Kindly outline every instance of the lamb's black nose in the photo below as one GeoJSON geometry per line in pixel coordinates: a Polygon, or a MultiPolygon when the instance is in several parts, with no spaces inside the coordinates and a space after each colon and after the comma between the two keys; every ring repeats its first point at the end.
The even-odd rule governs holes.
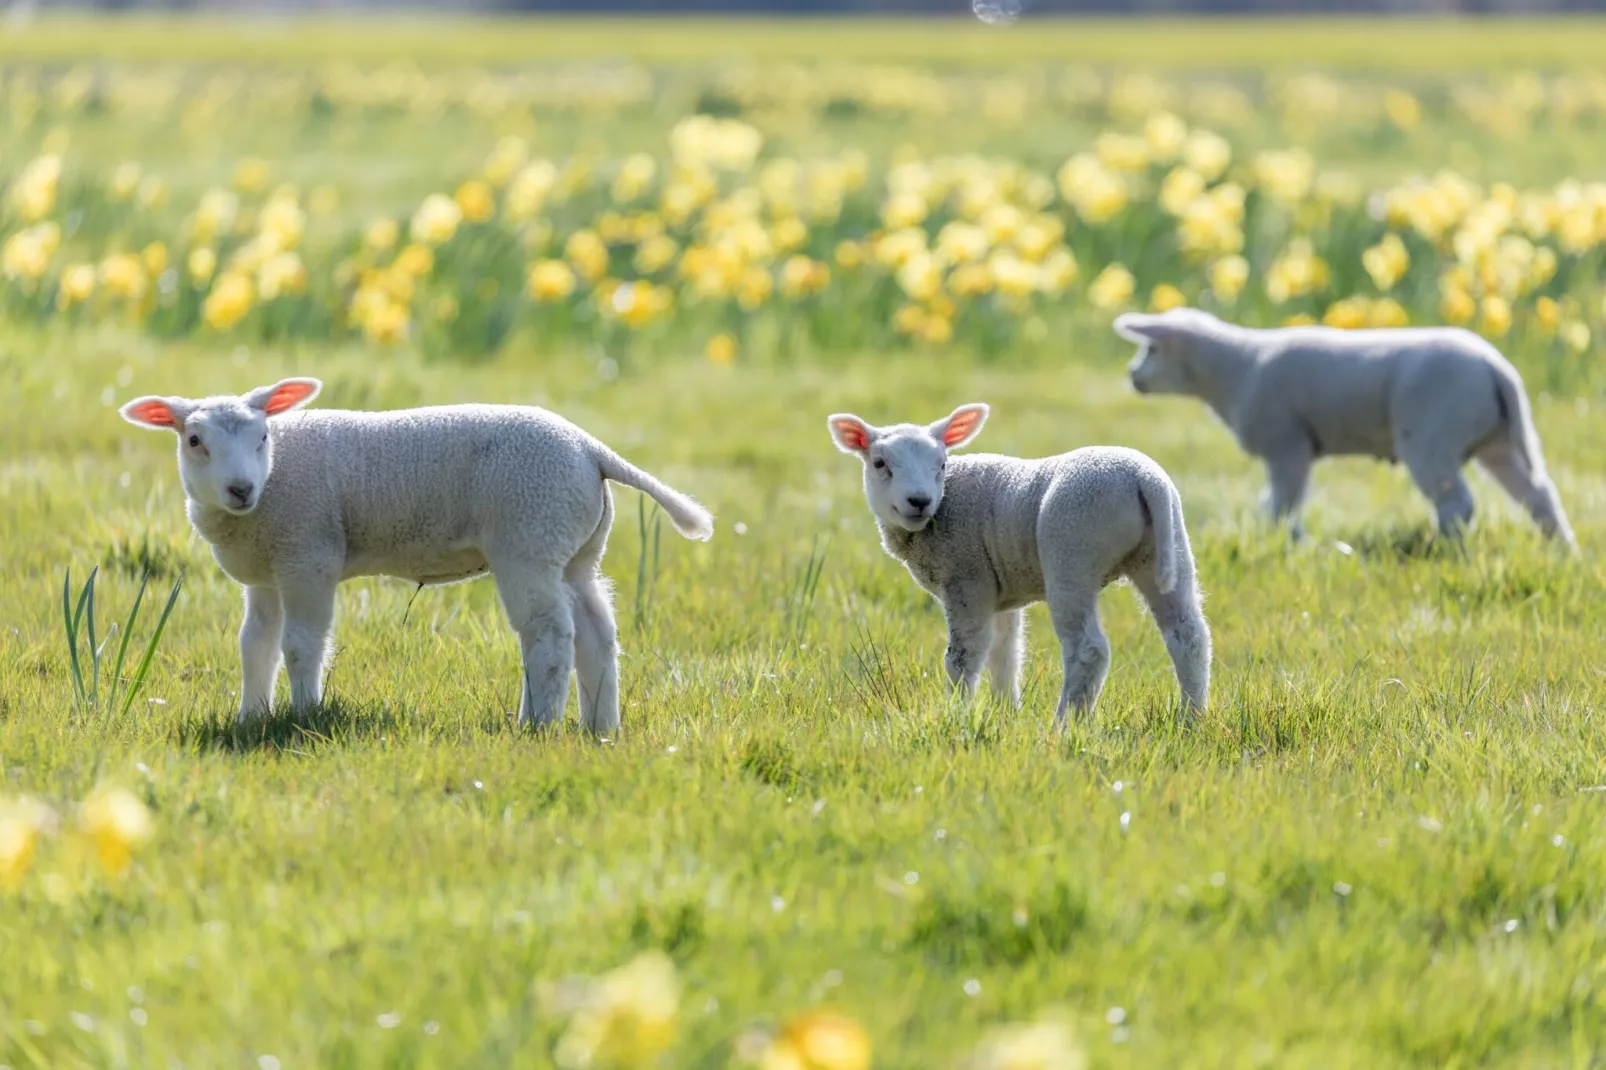
{"type": "Polygon", "coordinates": [[[227,490],[230,496],[235,499],[238,504],[243,505],[248,503],[254,490],[254,484],[247,482],[239,482],[228,485],[227,490]]]}
{"type": "Polygon", "coordinates": [[[907,497],[907,503],[909,507],[917,511],[923,511],[930,505],[932,500],[930,496],[923,494],[912,494],[907,497]]]}

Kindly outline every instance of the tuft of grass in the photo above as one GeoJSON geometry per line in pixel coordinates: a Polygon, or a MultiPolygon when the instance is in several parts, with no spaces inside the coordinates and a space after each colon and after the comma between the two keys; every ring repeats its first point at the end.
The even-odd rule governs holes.
{"type": "Polygon", "coordinates": [[[174,582],[141,656],[127,681],[121,673],[151,574],[145,571],[127,617],[121,626],[114,622],[103,640],[97,640],[95,593],[99,569],[97,565],[90,572],[74,604],[72,597],[71,569],[64,571],[62,590],[62,616],[74,695],[80,708],[89,713],[112,712],[125,716],[144,684],[160,641],[183,585],[182,573],[174,582]],[[116,653],[106,674],[107,691],[101,694],[102,666],[107,645],[117,639],[116,653]],[[86,652],[81,660],[79,652],[81,634],[86,652]]]}

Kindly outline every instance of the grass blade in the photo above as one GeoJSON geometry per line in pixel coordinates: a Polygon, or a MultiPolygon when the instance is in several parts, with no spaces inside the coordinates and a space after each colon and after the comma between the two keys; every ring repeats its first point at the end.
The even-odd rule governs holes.
{"type": "Polygon", "coordinates": [[[125,695],[121,715],[126,715],[145,679],[162,635],[178,598],[186,574],[182,571],[174,583],[165,605],[146,647],[142,658],[130,682],[125,695]]]}
{"type": "Polygon", "coordinates": [[[91,663],[91,682],[89,692],[89,704],[92,708],[98,704],[98,687],[100,672],[100,653],[96,637],[94,595],[98,569],[98,564],[91,571],[86,582],[87,610],[86,624],[87,628],[88,652],[91,663]]]}
{"type": "MultiPolygon", "coordinates": [[[[87,702],[78,655],[78,615],[71,610],[70,591],[70,568],[65,571],[62,596],[62,603],[65,634],[69,652],[72,678],[75,693],[80,704],[87,702]]],[[[83,601],[81,597],[77,608],[80,614],[83,608],[83,601]]]]}
{"type": "Polygon", "coordinates": [[[147,568],[142,571],[141,583],[121,634],[112,674],[112,682],[107,704],[109,708],[117,706],[117,698],[121,683],[121,674],[125,657],[137,619],[144,594],[147,588],[151,571],[147,568]]]}

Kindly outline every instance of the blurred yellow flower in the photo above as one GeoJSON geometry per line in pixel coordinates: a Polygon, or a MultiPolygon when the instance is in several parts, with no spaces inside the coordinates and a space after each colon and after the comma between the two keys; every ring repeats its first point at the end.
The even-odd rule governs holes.
{"type": "Polygon", "coordinates": [[[281,295],[302,293],[305,289],[307,280],[306,269],[298,255],[292,251],[274,255],[264,262],[258,272],[258,292],[263,301],[275,300],[281,295]]]}
{"type": "Polygon", "coordinates": [[[1482,333],[1496,337],[1502,337],[1509,332],[1512,320],[1512,313],[1510,305],[1502,296],[1490,294],[1484,297],[1480,306],[1481,315],[1479,328],[1482,333]]]}
{"type": "Polygon", "coordinates": [[[1099,163],[1116,174],[1136,174],[1145,170],[1150,162],[1150,145],[1143,139],[1106,130],[1095,138],[1094,151],[1099,163]]]}
{"type": "Polygon", "coordinates": [[[200,285],[210,280],[217,266],[217,260],[215,252],[207,246],[201,246],[191,250],[187,258],[186,265],[189,276],[193,283],[200,285]]]}
{"type": "Polygon", "coordinates": [[[754,264],[745,269],[739,277],[736,288],[737,303],[745,310],[753,311],[765,303],[773,293],[774,281],[769,271],[754,264]]]}
{"type": "Polygon", "coordinates": [[[778,220],[773,229],[774,245],[777,250],[788,251],[799,248],[807,242],[808,232],[806,225],[799,219],[794,216],[778,220]]]}
{"type": "Polygon", "coordinates": [[[1120,177],[1105,167],[1097,158],[1081,153],[1067,161],[1059,171],[1057,178],[1062,195],[1086,222],[1094,224],[1104,223],[1114,218],[1124,210],[1128,201],[1126,186],[1120,177]]]}
{"type": "Polygon", "coordinates": [[[192,235],[197,242],[209,243],[219,234],[231,228],[238,213],[239,204],[238,197],[228,190],[211,189],[203,193],[192,221],[192,235]]]}
{"type": "Polygon", "coordinates": [[[936,258],[929,253],[922,251],[907,259],[895,274],[899,285],[908,296],[917,301],[924,301],[936,294],[943,281],[942,269],[936,258]]]}
{"type": "Polygon", "coordinates": [[[923,197],[913,192],[894,193],[884,204],[881,211],[881,217],[888,227],[896,229],[914,227],[920,224],[929,213],[929,207],[923,197]]]}
{"type": "Polygon", "coordinates": [[[484,177],[493,187],[500,188],[508,184],[527,157],[527,145],[522,138],[512,135],[502,136],[488,156],[483,171],[484,177]]]}
{"type": "Polygon", "coordinates": [[[901,334],[910,335],[917,335],[923,332],[927,313],[919,305],[907,304],[896,310],[892,321],[894,329],[901,334]]]}
{"type": "Polygon", "coordinates": [[[364,246],[370,253],[377,254],[385,252],[394,246],[399,236],[399,227],[395,220],[390,218],[380,218],[372,221],[365,230],[363,242],[364,246]]]}
{"type": "Polygon", "coordinates": [[[1315,176],[1314,162],[1307,152],[1297,148],[1284,151],[1263,151],[1252,160],[1252,169],[1259,187],[1272,199],[1286,206],[1295,205],[1310,192],[1315,176]]]}
{"type": "Polygon", "coordinates": [[[411,242],[397,254],[393,265],[395,269],[413,279],[421,278],[433,271],[434,261],[434,254],[428,246],[411,242]]]}
{"type": "Polygon", "coordinates": [[[856,1022],[842,1015],[824,1011],[814,1011],[792,1019],[764,1049],[758,1059],[759,1070],[868,1070],[871,1064],[872,1049],[868,1036],[856,1022]]]}
{"type": "Polygon", "coordinates": [[[450,294],[442,294],[435,301],[431,310],[436,320],[442,322],[450,322],[456,319],[460,313],[460,305],[456,297],[450,294]]]}
{"type": "Polygon", "coordinates": [[[1421,105],[1415,96],[1401,89],[1391,89],[1385,92],[1383,99],[1384,111],[1390,121],[1401,130],[1409,131],[1414,129],[1419,125],[1422,115],[1421,105]]]}
{"type": "Polygon", "coordinates": [[[673,239],[663,234],[656,234],[639,245],[632,261],[637,273],[644,275],[652,275],[668,267],[679,253],[679,247],[673,239]]]}
{"type": "Polygon", "coordinates": [[[305,228],[305,214],[292,193],[280,193],[271,198],[261,211],[258,221],[259,234],[265,253],[281,252],[293,248],[299,243],[305,228]]]}
{"type": "Polygon", "coordinates": [[[138,256],[126,253],[119,253],[106,257],[102,262],[99,269],[100,282],[105,291],[117,297],[136,301],[145,294],[147,279],[142,262],[138,256]]]}
{"type": "Polygon", "coordinates": [[[152,277],[160,276],[166,269],[169,263],[169,252],[164,242],[158,240],[148,243],[141,252],[141,258],[145,271],[152,277]]]}
{"type": "Polygon", "coordinates": [[[564,255],[582,279],[593,281],[601,277],[608,268],[609,254],[606,245],[594,231],[582,229],[574,232],[565,243],[564,255]]]}
{"type": "Polygon", "coordinates": [[[1444,319],[1451,324],[1462,325],[1469,323],[1476,312],[1476,303],[1468,291],[1460,285],[1441,285],[1441,295],[1440,312],[1444,319]]]}
{"type": "Polygon", "coordinates": [[[1162,208],[1171,215],[1179,216],[1205,192],[1206,181],[1202,175],[1188,167],[1176,167],[1168,173],[1161,186],[1158,200],[1162,208]]]}
{"type": "Polygon", "coordinates": [[[1591,340],[1591,332],[1589,326],[1581,321],[1573,320],[1563,324],[1560,329],[1560,336],[1566,346],[1576,353],[1583,353],[1589,349],[1591,340]]]}
{"type": "Polygon", "coordinates": [[[1311,326],[1316,324],[1317,321],[1309,313],[1297,313],[1284,318],[1281,326],[1290,327],[1311,326]]]}
{"type": "Polygon", "coordinates": [[[636,153],[626,159],[623,163],[612,187],[611,196],[616,203],[623,204],[636,200],[648,191],[655,177],[657,168],[656,161],[649,155],[642,153],[636,153]]]}
{"type": "Polygon", "coordinates": [[[1379,290],[1387,292],[1406,274],[1410,265],[1410,257],[1404,244],[1396,234],[1390,232],[1376,245],[1365,250],[1362,255],[1363,266],[1379,290]]]}
{"type": "Polygon", "coordinates": [[[1202,130],[1191,133],[1183,145],[1182,158],[1187,167],[1203,176],[1208,181],[1214,181],[1224,173],[1231,161],[1232,152],[1230,144],[1223,138],[1211,132],[1202,130]]]}
{"type": "Polygon", "coordinates": [[[118,165],[113,171],[108,186],[109,197],[115,203],[127,202],[134,194],[141,178],[141,166],[138,162],[128,161],[118,165]]]}
{"type": "Polygon", "coordinates": [[[1176,159],[1183,149],[1188,137],[1187,125],[1172,112],[1158,111],[1151,114],[1145,122],[1144,133],[1150,156],[1156,162],[1164,163],[1176,159]]]}
{"type": "Polygon", "coordinates": [[[96,282],[96,270],[94,265],[86,263],[77,263],[66,266],[61,273],[58,295],[58,305],[64,309],[86,301],[92,295],[96,282]]]}
{"type": "Polygon", "coordinates": [[[545,259],[532,264],[529,271],[527,289],[533,299],[544,302],[567,298],[574,292],[576,285],[575,274],[565,261],[552,259],[545,259]]]}
{"type": "Polygon", "coordinates": [[[376,302],[363,319],[362,326],[366,338],[372,343],[388,345],[398,343],[405,339],[410,322],[410,314],[407,306],[393,302],[376,302]]]}
{"type": "Polygon", "coordinates": [[[254,157],[248,157],[241,160],[236,166],[233,177],[233,186],[242,193],[257,193],[266,186],[268,175],[268,166],[265,160],[254,157]]]}
{"type": "Polygon", "coordinates": [[[461,218],[471,223],[484,223],[494,216],[496,209],[495,197],[489,184],[484,181],[474,179],[462,183],[454,193],[454,200],[461,212],[461,218]]]}
{"type": "Polygon", "coordinates": [[[706,358],[711,363],[718,365],[727,365],[733,362],[738,352],[738,346],[734,337],[729,332],[723,332],[711,338],[707,344],[705,351],[706,358]]]}
{"type": "Polygon", "coordinates": [[[571,1070],[600,1066],[648,1066],[673,1042],[676,1031],[681,990],[672,961],[660,951],[649,951],[595,980],[553,1053],[559,1066],[571,1070]]]}
{"type": "Polygon", "coordinates": [[[1186,298],[1180,290],[1169,284],[1160,284],[1153,288],[1149,302],[1151,310],[1155,312],[1164,312],[1174,308],[1181,307],[1186,304],[1186,298]]]}
{"type": "Polygon", "coordinates": [[[1135,288],[1135,281],[1130,271],[1118,263],[1107,266],[1089,285],[1088,294],[1098,308],[1105,310],[1111,310],[1127,305],[1132,298],[1135,288]]]}
{"type": "Polygon", "coordinates": [[[313,188],[309,195],[308,202],[309,211],[316,217],[326,217],[332,215],[338,208],[340,201],[339,191],[333,186],[325,184],[313,188]]]}
{"type": "Polygon", "coordinates": [[[433,246],[446,242],[454,235],[463,217],[463,212],[457,202],[438,192],[427,196],[411,218],[409,232],[414,241],[433,246]]]}
{"type": "Polygon", "coordinates": [[[56,815],[48,805],[30,796],[22,796],[0,803],[0,888],[16,888],[26,874],[36,853],[39,841],[53,833],[57,825],[56,815]]]}
{"type": "Polygon", "coordinates": [[[1067,1025],[1057,1022],[1045,1021],[1037,1023],[1011,1026],[1000,1029],[980,1045],[966,1066],[966,1070],[1085,1070],[1089,1059],[1076,1036],[1067,1025]]]}
{"type": "Polygon", "coordinates": [[[33,281],[43,276],[60,243],[60,228],[53,222],[44,222],[26,228],[11,235],[0,249],[0,266],[7,278],[33,281]]]}
{"type": "Polygon", "coordinates": [[[802,255],[793,255],[782,265],[780,276],[782,293],[790,298],[798,298],[820,293],[830,284],[830,270],[825,264],[802,255]]]}
{"type": "Polygon", "coordinates": [[[833,253],[834,262],[839,269],[845,270],[851,270],[862,265],[866,258],[864,246],[854,241],[841,241],[835,247],[833,253]]]}
{"type": "Polygon", "coordinates": [[[763,137],[757,129],[738,120],[716,118],[705,115],[695,115],[679,121],[670,132],[671,150],[677,162],[687,168],[707,167],[728,171],[743,171],[751,167],[762,145],[763,137]]]}
{"type": "Polygon", "coordinates": [[[1209,279],[1212,292],[1218,301],[1228,305],[1234,303],[1246,285],[1250,274],[1250,266],[1244,257],[1231,254],[1212,263],[1209,270],[1209,279]]]}
{"type": "Polygon", "coordinates": [[[155,826],[149,809],[136,797],[124,788],[102,786],[95,789],[82,805],[79,816],[79,827],[92,843],[101,864],[108,872],[119,875],[125,873],[131,864],[133,855],[154,836],[155,826]]]}
{"type": "Polygon", "coordinates": [[[158,176],[150,176],[141,180],[137,192],[138,199],[142,207],[152,210],[159,209],[165,205],[171,192],[168,183],[158,176]]]}
{"type": "Polygon", "coordinates": [[[1547,335],[1555,333],[1559,327],[1561,319],[1561,310],[1559,304],[1553,299],[1549,297],[1540,297],[1534,304],[1534,316],[1535,322],[1541,331],[1547,335]]]}
{"type": "Polygon", "coordinates": [[[1328,266],[1323,259],[1315,255],[1309,239],[1301,237],[1291,240],[1285,250],[1267,269],[1265,287],[1267,295],[1275,304],[1282,304],[1294,298],[1318,292],[1328,284],[1328,266]]]}
{"type": "Polygon", "coordinates": [[[49,214],[56,204],[62,168],[60,155],[46,154],[35,158],[25,165],[13,182],[10,191],[11,202],[23,222],[34,222],[49,214]]]}
{"type": "Polygon", "coordinates": [[[558,174],[555,165],[546,160],[537,160],[518,171],[508,187],[505,202],[505,208],[510,218],[517,221],[528,219],[539,213],[557,184],[558,174]]]}
{"type": "Polygon", "coordinates": [[[250,277],[240,272],[230,271],[218,277],[202,306],[203,318],[210,327],[218,331],[227,331],[239,322],[249,312],[255,301],[254,287],[250,277]]]}

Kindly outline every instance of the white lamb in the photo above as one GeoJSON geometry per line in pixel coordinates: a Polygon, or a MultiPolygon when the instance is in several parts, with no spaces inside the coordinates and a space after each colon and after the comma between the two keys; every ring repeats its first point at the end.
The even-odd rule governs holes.
{"type": "Polygon", "coordinates": [[[1475,457],[1547,535],[1573,548],[1575,539],[1546,468],[1522,380],[1510,363],[1489,343],[1469,331],[1447,328],[1344,330],[1321,327],[1252,329],[1235,326],[1196,309],[1175,309],[1159,315],[1125,314],[1115,319],[1115,331],[1141,348],[1129,367],[1132,384],[1141,393],[1190,395],[1204,400],[1248,452],[1263,459],[1269,472],[1269,511],[1299,534],[1298,514],[1306,494],[1312,463],[1325,455],[1366,455],[1404,464],[1418,487],[1436,506],[1439,530],[1455,538],[1470,524],[1475,505],[1460,470],[1475,457]]]}
{"type": "Polygon", "coordinates": [[[240,634],[242,681],[239,717],[259,716],[270,707],[282,649],[295,710],[319,704],[337,584],[363,574],[399,577],[421,585],[447,584],[493,573],[505,610],[522,643],[524,679],[519,710],[520,725],[544,726],[562,717],[572,667],[578,666],[581,720],[594,733],[611,733],[618,725],[617,644],[609,586],[599,570],[614,513],[607,479],[638,488],[658,501],[682,535],[705,540],[713,534],[711,514],[626,461],[575,425],[539,408],[466,404],[386,412],[299,411],[322,387],[316,379],[288,379],[238,397],[141,397],[122,407],[122,416],[138,426],[175,431],[188,516],[226,573],[245,587],[245,618],[240,634]]]}
{"type": "Polygon", "coordinates": [[[1148,456],[1126,448],[1090,447],[1035,461],[993,455],[947,456],[976,437],[989,411],[986,405],[970,403],[929,426],[902,424],[878,428],[851,414],[833,414],[827,423],[837,448],[862,460],[865,494],[888,554],[904,563],[915,580],[942,603],[950,633],[945,665],[953,685],[973,695],[985,661],[995,693],[1019,705],[1019,675],[1024,645],[1024,606],[1046,600],[1062,650],[1064,677],[1055,723],[1064,724],[1068,707],[1086,715],[1098,698],[1109,664],[1109,645],[1097,617],[1099,591],[1119,577],[1129,578],[1152,609],[1188,706],[1202,711],[1208,699],[1211,644],[1179,497],[1167,474],[1148,456]]]}

